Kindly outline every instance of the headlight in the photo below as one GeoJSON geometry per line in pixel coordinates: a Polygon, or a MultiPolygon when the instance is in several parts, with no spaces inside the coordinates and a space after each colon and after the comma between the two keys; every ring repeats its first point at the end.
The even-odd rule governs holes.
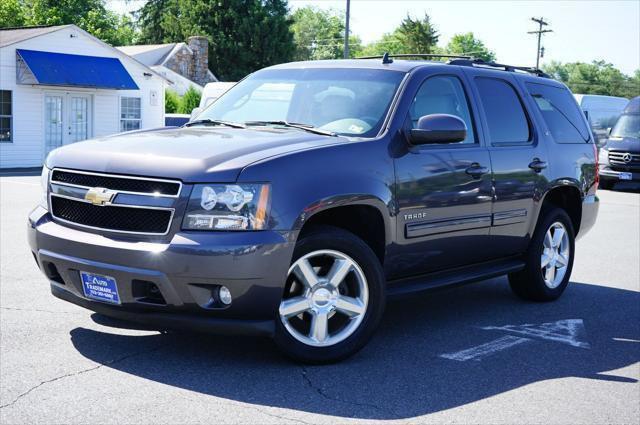
{"type": "Polygon", "coordinates": [[[40,182],[41,188],[41,197],[39,205],[48,210],[48,203],[47,199],[49,178],[50,170],[45,166],[43,166],[41,174],[40,182]]]}
{"type": "Polygon", "coordinates": [[[263,230],[266,226],[270,203],[270,184],[237,184],[226,185],[204,184],[196,185],[193,189],[183,221],[182,228],[186,230],[263,230]]]}
{"type": "Polygon", "coordinates": [[[599,151],[598,163],[601,165],[606,165],[609,163],[608,160],[608,150],[604,149],[605,148],[600,148],[599,151]]]}

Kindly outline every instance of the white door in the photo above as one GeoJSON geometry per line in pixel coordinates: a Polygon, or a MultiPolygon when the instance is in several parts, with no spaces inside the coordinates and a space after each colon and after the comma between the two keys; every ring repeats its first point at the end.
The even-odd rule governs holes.
{"type": "Polygon", "coordinates": [[[52,150],[65,144],[72,143],[88,139],[92,134],[92,119],[91,96],[86,94],[78,93],[52,93],[45,94],[45,156],[52,150]]]}

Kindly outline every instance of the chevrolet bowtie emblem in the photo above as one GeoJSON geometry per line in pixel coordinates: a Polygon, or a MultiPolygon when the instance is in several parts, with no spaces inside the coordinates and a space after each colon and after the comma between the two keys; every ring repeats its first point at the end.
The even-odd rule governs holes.
{"type": "Polygon", "coordinates": [[[93,205],[102,206],[109,205],[117,193],[118,192],[103,188],[99,187],[95,187],[88,190],[85,195],[84,199],[91,202],[93,205]]]}

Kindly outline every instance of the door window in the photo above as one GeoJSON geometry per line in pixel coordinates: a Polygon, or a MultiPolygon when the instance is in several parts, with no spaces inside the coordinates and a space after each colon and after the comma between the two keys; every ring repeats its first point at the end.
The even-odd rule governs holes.
{"type": "Polygon", "coordinates": [[[574,99],[568,90],[562,88],[533,83],[526,83],[527,89],[534,99],[555,141],[559,143],[580,143],[590,140],[589,131],[584,121],[582,112],[578,107],[574,99]]]}
{"type": "Polygon", "coordinates": [[[70,114],[69,130],[70,142],[75,142],[88,139],[89,135],[89,121],[88,117],[89,113],[89,101],[88,97],[81,96],[83,97],[70,96],[70,114]]]}
{"type": "Polygon", "coordinates": [[[507,143],[516,143],[529,142],[531,138],[530,130],[528,120],[519,97],[512,85],[503,80],[493,78],[479,77],[474,80],[479,92],[487,123],[491,142],[494,144],[507,143]]]}
{"type": "Polygon", "coordinates": [[[434,114],[447,114],[457,116],[465,122],[467,129],[467,135],[465,140],[457,143],[475,143],[474,127],[472,121],[468,103],[463,87],[459,79],[453,76],[434,76],[426,80],[419,89],[414,99],[409,112],[412,127],[415,128],[419,119],[423,116],[434,114]]]}
{"type": "Polygon", "coordinates": [[[46,151],[47,153],[56,148],[62,145],[63,139],[63,116],[62,112],[63,98],[62,96],[47,95],[45,98],[45,139],[46,151]]]}

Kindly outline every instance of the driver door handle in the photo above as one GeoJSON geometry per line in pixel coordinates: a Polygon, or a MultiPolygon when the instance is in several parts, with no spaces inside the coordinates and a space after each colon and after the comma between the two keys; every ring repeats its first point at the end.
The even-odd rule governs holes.
{"type": "Polygon", "coordinates": [[[534,158],[534,160],[529,164],[529,168],[531,169],[537,173],[541,172],[543,169],[547,168],[547,162],[543,161],[538,158],[534,158]]]}
{"type": "Polygon", "coordinates": [[[486,167],[484,167],[477,163],[473,163],[472,165],[465,170],[466,173],[474,178],[478,179],[482,177],[482,175],[487,174],[490,170],[486,167]]]}

